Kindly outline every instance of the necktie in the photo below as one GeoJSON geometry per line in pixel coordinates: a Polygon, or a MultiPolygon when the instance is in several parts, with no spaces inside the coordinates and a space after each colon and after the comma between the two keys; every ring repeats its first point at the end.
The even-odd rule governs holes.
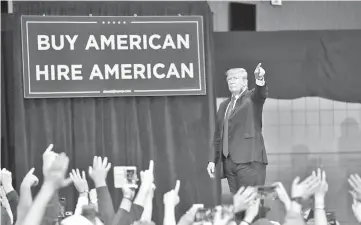
{"type": "Polygon", "coordinates": [[[234,109],[233,107],[236,100],[235,96],[234,98],[233,96],[230,102],[227,110],[226,113],[224,120],[223,129],[223,153],[225,157],[227,157],[229,153],[228,144],[228,122],[229,118],[232,113],[234,109]]]}

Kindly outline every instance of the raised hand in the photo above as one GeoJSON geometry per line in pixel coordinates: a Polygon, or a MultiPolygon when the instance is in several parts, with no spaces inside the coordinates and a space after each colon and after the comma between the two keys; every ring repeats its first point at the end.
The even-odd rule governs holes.
{"type": "Polygon", "coordinates": [[[135,189],[133,188],[131,188],[127,186],[123,186],[122,189],[123,194],[123,198],[127,198],[128,199],[133,200],[133,199],[135,195],[135,189]]]}
{"type": "Polygon", "coordinates": [[[108,160],[106,156],[102,161],[102,158],[100,157],[95,156],[93,159],[93,166],[91,167],[89,167],[89,175],[92,179],[94,181],[95,187],[99,187],[106,186],[106,178],[109,171],[111,167],[111,163],[108,163],[108,160]]]}
{"type": "Polygon", "coordinates": [[[355,199],[353,199],[352,209],[355,216],[358,222],[361,223],[361,203],[355,199]]]}
{"type": "Polygon", "coordinates": [[[86,177],[85,171],[82,171],[81,175],[79,169],[74,170],[74,168],[70,174],[70,178],[72,179],[73,183],[77,190],[80,194],[88,193],[89,191],[89,187],[87,182],[86,177]]]}
{"type": "Polygon", "coordinates": [[[354,191],[350,192],[353,196],[353,197],[359,201],[361,201],[361,179],[359,175],[357,174],[352,174],[348,180],[348,184],[349,183],[353,190],[354,191]]]}
{"type": "Polygon", "coordinates": [[[39,179],[33,174],[35,170],[35,168],[31,168],[33,169],[30,169],[28,173],[25,176],[21,184],[21,187],[26,188],[30,188],[38,185],[39,181],[39,179]]]}
{"type": "Polygon", "coordinates": [[[246,210],[257,196],[257,192],[256,188],[252,187],[246,187],[248,188],[242,187],[241,187],[233,197],[233,203],[235,212],[240,212],[246,210]]]}
{"type": "Polygon", "coordinates": [[[288,211],[289,207],[290,207],[291,201],[289,196],[282,183],[280,182],[275,183],[274,184],[276,187],[275,191],[276,191],[278,198],[284,203],[286,211],[288,211]]]}
{"type": "Polygon", "coordinates": [[[265,71],[261,66],[263,64],[259,63],[256,68],[254,72],[255,78],[258,80],[262,80],[264,79],[265,71]]]}
{"type": "Polygon", "coordinates": [[[254,220],[258,214],[259,212],[260,202],[260,198],[256,198],[251,204],[246,211],[245,217],[244,219],[247,223],[251,224],[254,220]]]}
{"type": "Polygon", "coordinates": [[[165,194],[164,195],[163,200],[166,207],[174,207],[179,204],[180,200],[179,195],[180,181],[178,180],[177,179],[175,188],[165,194]]]}
{"type": "Polygon", "coordinates": [[[149,166],[148,170],[142,171],[140,173],[142,185],[146,185],[144,186],[151,188],[154,182],[154,161],[152,160],[150,160],[149,166]]]}
{"type": "Polygon", "coordinates": [[[50,167],[46,168],[43,172],[44,172],[44,185],[49,186],[53,189],[56,190],[63,187],[67,186],[72,182],[71,178],[66,179],[65,176],[66,175],[69,163],[69,159],[66,155],[65,153],[60,153],[53,161],[53,162],[50,167]]]}
{"type": "Polygon", "coordinates": [[[309,199],[307,198],[314,194],[317,188],[320,184],[321,182],[319,178],[314,174],[310,175],[312,176],[307,177],[304,181],[300,182],[300,178],[298,177],[296,177],[293,181],[291,190],[291,194],[292,198],[298,198],[300,197],[304,199],[309,199]]]}
{"type": "Polygon", "coordinates": [[[58,155],[57,153],[56,153],[52,150],[54,146],[53,144],[50,144],[43,154],[42,158],[43,160],[43,166],[42,171],[43,169],[43,173],[45,176],[45,171],[47,171],[51,166],[53,162],[58,155]]]}
{"type": "Polygon", "coordinates": [[[4,168],[1,171],[0,175],[1,179],[2,185],[6,193],[8,193],[12,191],[13,189],[14,191],[12,184],[12,173],[4,168]]]}
{"type": "Polygon", "coordinates": [[[314,175],[316,174],[317,177],[320,181],[318,186],[315,191],[315,197],[320,197],[324,198],[328,190],[328,184],[326,180],[326,173],[320,169],[317,170],[317,175],[314,171],[313,174],[314,175]]]}

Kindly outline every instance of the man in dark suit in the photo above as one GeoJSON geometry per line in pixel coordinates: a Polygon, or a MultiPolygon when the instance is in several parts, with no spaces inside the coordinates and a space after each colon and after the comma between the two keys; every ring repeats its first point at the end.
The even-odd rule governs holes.
{"type": "Polygon", "coordinates": [[[231,192],[236,193],[239,188],[243,186],[249,186],[264,185],[266,174],[267,157],[262,132],[262,116],[263,106],[267,96],[267,86],[264,78],[265,72],[260,63],[256,68],[254,73],[256,80],[256,86],[253,90],[248,90],[248,76],[246,70],[242,68],[237,68],[231,69],[226,72],[227,81],[232,97],[222,102],[217,113],[216,129],[214,135],[213,145],[215,152],[215,157],[213,162],[209,162],[207,170],[211,178],[214,178],[215,166],[222,159],[224,176],[227,178],[231,192]]]}

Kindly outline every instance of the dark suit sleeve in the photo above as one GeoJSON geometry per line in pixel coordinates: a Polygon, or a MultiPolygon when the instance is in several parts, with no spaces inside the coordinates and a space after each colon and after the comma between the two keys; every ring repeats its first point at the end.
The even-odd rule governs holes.
{"type": "Polygon", "coordinates": [[[113,203],[111,198],[109,190],[107,186],[102,186],[104,187],[100,187],[96,188],[96,190],[98,198],[98,209],[100,216],[100,218],[106,225],[111,224],[112,220],[113,221],[115,214],[113,203]]]}
{"type": "Polygon", "coordinates": [[[256,102],[262,103],[263,104],[268,96],[268,87],[266,81],[263,86],[260,86],[256,84],[256,86],[252,93],[252,100],[256,102]]]}
{"type": "Polygon", "coordinates": [[[19,197],[16,191],[14,190],[12,191],[7,194],[6,195],[10,205],[12,213],[13,213],[13,221],[16,221],[17,219],[17,208],[19,200],[19,197]]]}
{"type": "Polygon", "coordinates": [[[139,221],[143,212],[144,208],[143,207],[136,204],[132,204],[130,211],[131,212],[128,212],[123,209],[119,208],[118,211],[115,216],[112,223],[110,224],[115,225],[125,225],[132,224],[136,221],[139,221]]]}
{"type": "Polygon", "coordinates": [[[221,139],[221,133],[222,125],[220,121],[219,122],[218,117],[221,112],[222,107],[224,104],[222,103],[219,108],[218,113],[217,111],[217,116],[216,120],[215,129],[213,140],[213,148],[215,152],[214,161],[214,162],[216,165],[219,161],[221,153],[220,149],[221,139]]]}

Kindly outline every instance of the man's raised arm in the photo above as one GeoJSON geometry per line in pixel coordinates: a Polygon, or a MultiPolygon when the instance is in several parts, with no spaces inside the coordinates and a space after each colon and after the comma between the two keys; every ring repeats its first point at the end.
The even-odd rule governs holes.
{"type": "Polygon", "coordinates": [[[256,85],[255,89],[252,94],[252,100],[255,101],[259,102],[264,103],[266,99],[268,96],[268,88],[264,77],[265,73],[265,70],[261,67],[261,63],[259,63],[256,68],[254,72],[256,85]]]}

